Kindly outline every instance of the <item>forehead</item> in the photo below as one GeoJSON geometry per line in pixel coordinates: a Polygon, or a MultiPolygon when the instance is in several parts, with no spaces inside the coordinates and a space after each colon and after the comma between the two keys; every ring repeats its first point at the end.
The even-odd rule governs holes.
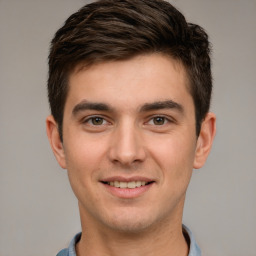
{"type": "Polygon", "coordinates": [[[160,54],[150,54],[137,56],[128,60],[120,61],[105,62],[88,66],[79,65],[71,74],[69,78],[69,90],[67,100],[79,101],[84,99],[100,101],[100,102],[105,101],[116,103],[121,102],[134,105],[140,101],[143,103],[148,101],[163,100],[170,98],[181,98],[185,96],[189,97],[188,82],[186,71],[182,63],[168,56],[160,54]]]}
{"type": "MultiPolygon", "coordinates": [[[[105,68],[110,70],[111,66],[120,66],[125,63],[129,66],[139,66],[147,64],[152,63],[151,67],[158,71],[161,69],[168,63],[167,68],[175,69],[178,72],[182,73],[182,75],[186,81],[186,86],[190,85],[189,84],[189,76],[185,66],[184,65],[181,60],[173,57],[167,53],[158,52],[156,53],[150,53],[140,54],[133,56],[120,60],[112,59],[114,60],[103,60],[99,61],[95,60],[94,62],[90,63],[85,60],[80,62],[73,67],[69,72],[69,78],[76,75],[81,72],[89,71],[91,73],[95,71],[100,73],[100,71],[104,71],[105,68]],[[158,65],[162,63],[164,65],[158,65]],[[154,64],[158,64],[157,66],[154,64]]],[[[147,66],[150,68],[150,65],[147,66]]]]}

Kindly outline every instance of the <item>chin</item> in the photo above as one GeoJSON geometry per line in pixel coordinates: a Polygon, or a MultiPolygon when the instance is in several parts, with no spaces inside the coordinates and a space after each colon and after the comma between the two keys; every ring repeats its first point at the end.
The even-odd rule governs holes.
{"type": "Polygon", "coordinates": [[[123,221],[114,222],[116,223],[111,223],[110,226],[113,230],[126,233],[138,233],[142,232],[147,229],[150,225],[150,224],[144,222],[146,221],[137,222],[139,221],[132,221],[128,220],[125,221],[121,220],[123,221]]]}
{"type": "Polygon", "coordinates": [[[144,214],[132,213],[128,211],[124,212],[126,213],[120,214],[116,214],[109,219],[106,223],[108,227],[112,229],[120,232],[133,233],[139,233],[144,231],[153,226],[156,221],[154,217],[152,216],[147,216],[144,214]]]}

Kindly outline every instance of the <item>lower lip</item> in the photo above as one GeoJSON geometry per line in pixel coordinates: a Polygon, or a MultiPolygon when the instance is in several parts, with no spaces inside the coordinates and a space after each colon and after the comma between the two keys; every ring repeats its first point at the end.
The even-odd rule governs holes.
{"type": "Polygon", "coordinates": [[[130,199],[135,198],[141,196],[151,188],[154,183],[151,183],[147,185],[135,188],[119,188],[111,186],[107,184],[102,183],[107,190],[113,195],[120,198],[130,199]]]}

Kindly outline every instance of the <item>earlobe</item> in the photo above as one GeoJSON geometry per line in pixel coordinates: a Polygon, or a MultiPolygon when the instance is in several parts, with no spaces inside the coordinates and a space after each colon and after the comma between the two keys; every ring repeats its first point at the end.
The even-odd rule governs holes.
{"type": "Polygon", "coordinates": [[[193,168],[198,169],[202,167],[206,161],[211,149],[214,137],[215,137],[216,129],[216,118],[215,114],[211,113],[208,113],[203,121],[201,126],[201,130],[197,141],[194,163],[193,168]]]}
{"type": "Polygon", "coordinates": [[[56,159],[61,167],[64,169],[66,169],[66,163],[65,154],[62,141],[61,140],[59,135],[58,126],[55,120],[52,115],[50,116],[48,116],[46,120],[46,127],[48,139],[50,143],[51,147],[56,159]]]}

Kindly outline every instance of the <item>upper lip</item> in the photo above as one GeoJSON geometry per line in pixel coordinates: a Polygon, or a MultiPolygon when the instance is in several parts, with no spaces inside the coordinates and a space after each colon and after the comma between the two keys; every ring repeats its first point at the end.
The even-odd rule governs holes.
{"type": "Polygon", "coordinates": [[[103,182],[111,182],[118,181],[125,182],[138,181],[153,182],[154,180],[150,178],[139,176],[128,177],[118,176],[114,176],[106,178],[105,178],[100,181],[103,182]]]}

